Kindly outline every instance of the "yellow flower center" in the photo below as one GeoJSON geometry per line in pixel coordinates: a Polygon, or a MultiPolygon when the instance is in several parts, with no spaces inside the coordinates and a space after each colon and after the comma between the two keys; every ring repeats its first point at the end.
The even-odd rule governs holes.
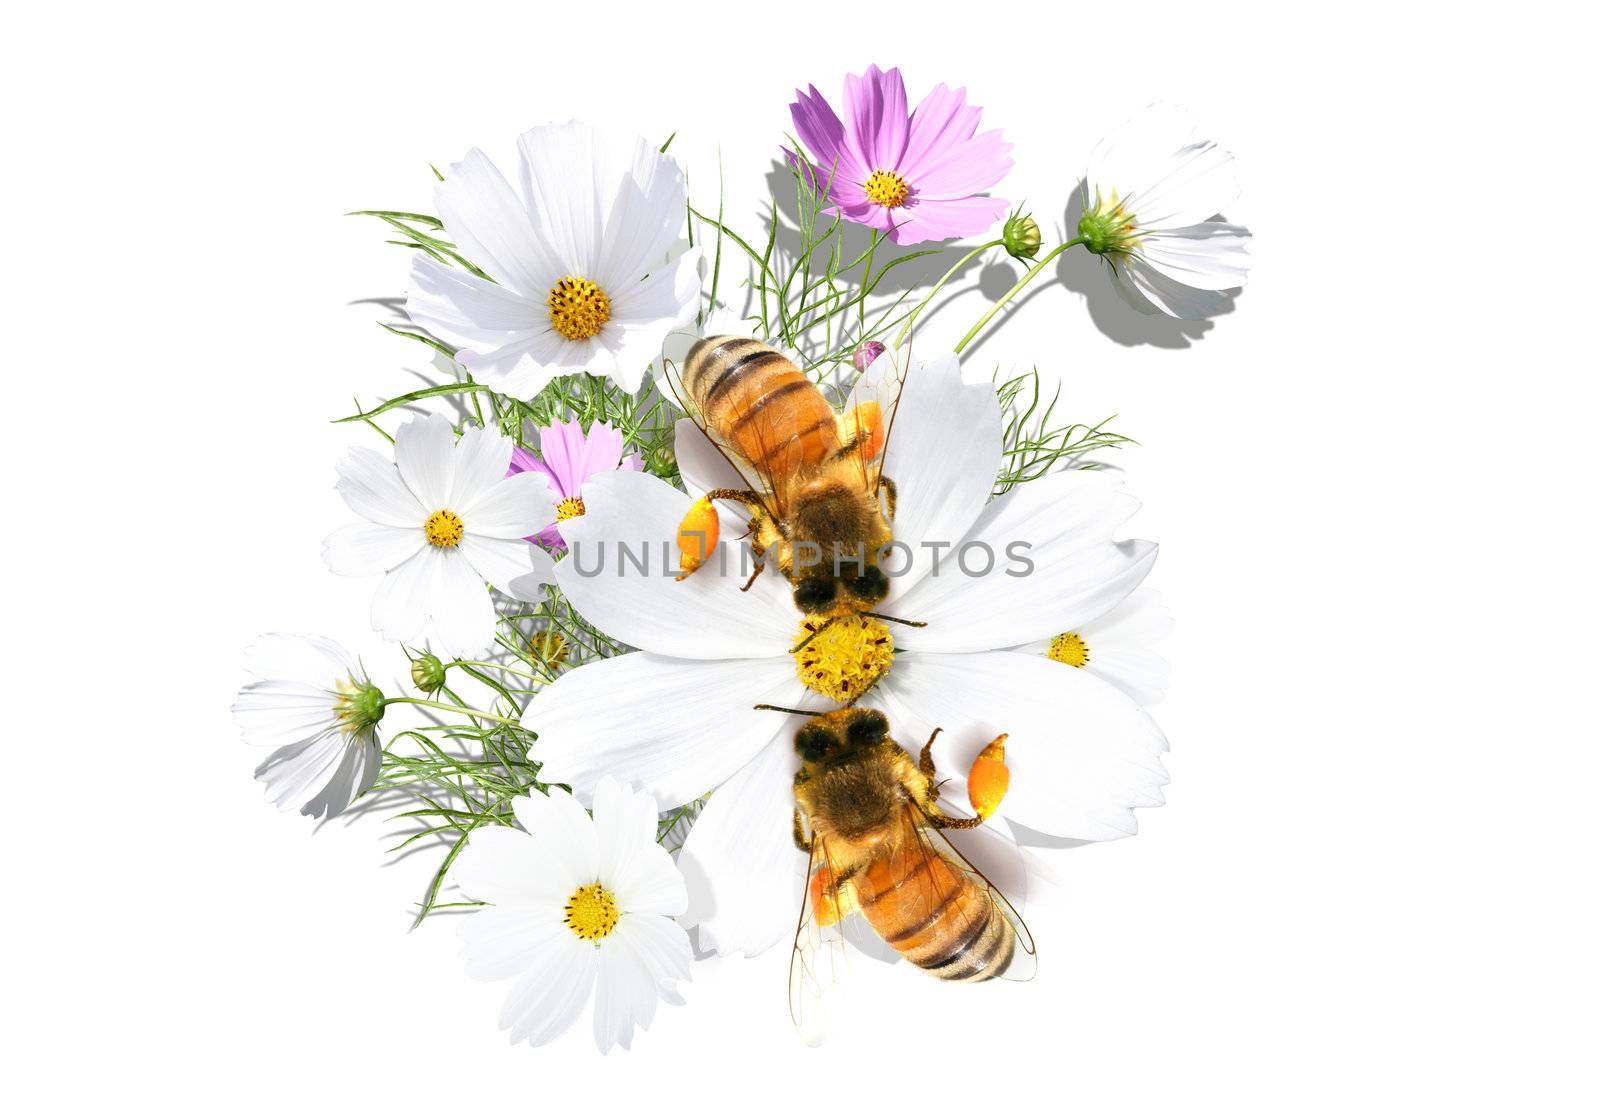
{"type": "Polygon", "coordinates": [[[611,317],[611,306],[609,298],[594,282],[582,277],[564,277],[550,291],[547,302],[552,328],[568,340],[579,341],[594,337],[611,317]]]}
{"type": "Polygon", "coordinates": [[[620,917],[615,900],[611,893],[599,883],[579,887],[566,903],[564,917],[566,924],[581,940],[595,942],[608,936],[614,929],[620,917]]]}
{"type": "Polygon", "coordinates": [[[1056,636],[1051,642],[1046,654],[1050,659],[1080,668],[1085,666],[1089,659],[1089,650],[1083,639],[1076,632],[1067,632],[1056,636]]]}
{"type": "Polygon", "coordinates": [[[539,630],[530,635],[529,650],[532,655],[540,659],[550,668],[559,667],[569,659],[570,653],[567,643],[563,636],[552,630],[539,630]]]}
{"type": "Polygon", "coordinates": [[[848,702],[860,696],[889,669],[893,661],[893,640],[885,623],[873,617],[852,614],[835,620],[818,633],[826,621],[817,617],[804,618],[795,639],[797,643],[809,641],[794,654],[799,680],[806,686],[838,702],[848,702]]]}
{"type": "Polygon", "coordinates": [[[865,184],[865,192],[869,201],[887,208],[895,208],[901,206],[909,196],[909,187],[904,179],[896,173],[883,170],[876,170],[870,175],[865,184]]]}
{"type": "Polygon", "coordinates": [[[581,498],[569,497],[560,501],[557,506],[557,522],[563,521],[584,515],[587,510],[581,498]]]}
{"type": "Polygon", "coordinates": [[[464,535],[464,526],[459,516],[449,510],[441,509],[429,516],[424,525],[425,537],[434,547],[444,548],[456,547],[464,535]]]}

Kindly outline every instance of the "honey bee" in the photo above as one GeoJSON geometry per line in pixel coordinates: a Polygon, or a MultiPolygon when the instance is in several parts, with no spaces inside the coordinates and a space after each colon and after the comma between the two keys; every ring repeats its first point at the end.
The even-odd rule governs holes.
{"type": "Polygon", "coordinates": [[[1030,977],[1035,963],[1032,937],[1007,900],[943,835],[944,829],[976,827],[995,811],[1009,783],[1002,734],[985,747],[973,764],[967,785],[975,816],[955,817],[940,809],[932,755],[936,729],[916,761],[890,737],[886,716],[876,710],[848,707],[817,715],[797,731],[794,744],[802,765],[795,778],[794,841],[809,859],[806,896],[791,963],[790,1003],[797,1024],[802,1024],[804,1002],[818,980],[812,961],[820,947],[819,932],[858,912],[885,943],[922,971],[941,980],[976,982],[999,977],[1030,977]]]}
{"type": "Polygon", "coordinates": [[[842,414],[836,412],[819,387],[785,356],[756,339],[721,336],[699,340],[687,353],[679,379],[684,407],[715,448],[741,473],[747,489],[714,488],[692,506],[679,527],[680,581],[699,569],[719,538],[715,501],[732,501],[749,509],[751,545],[758,564],[744,588],[748,589],[764,568],[767,549],[776,548],[778,569],[791,584],[794,602],[805,615],[833,619],[872,608],[887,597],[890,580],[878,563],[880,553],[891,541],[897,491],[894,482],[881,473],[903,377],[893,370],[872,386],[858,385],[856,402],[842,414]]]}

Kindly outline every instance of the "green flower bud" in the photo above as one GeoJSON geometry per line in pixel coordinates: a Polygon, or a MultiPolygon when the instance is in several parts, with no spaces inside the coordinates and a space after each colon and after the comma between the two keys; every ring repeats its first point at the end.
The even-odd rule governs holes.
{"type": "Polygon", "coordinates": [[[1027,261],[1036,257],[1040,249],[1041,241],[1041,233],[1038,223],[1029,215],[1018,213],[1008,219],[1003,228],[1002,237],[1005,248],[1012,257],[1022,261],[1027,261]]]}
{"type": "Polygon", "coordinates": [[[427,694],[435,693],[444,687],[446,682],[445,666],[440,659],[429,653],[424,653],[415,658],[411,667],[411,677],[416,688],[427,694]]]}

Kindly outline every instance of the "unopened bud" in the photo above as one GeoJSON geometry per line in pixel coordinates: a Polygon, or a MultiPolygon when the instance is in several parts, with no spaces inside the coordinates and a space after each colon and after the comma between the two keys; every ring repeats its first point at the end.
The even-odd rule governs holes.
{"type": "Polygon", "coordinates": [[[420,691],[430,694],[438,691],[443,688],[446,682],[445,666],[440,659],[428,652],[418,656],[413,662],[411,668],[411,676],[414,684],[420,691]]]}
{"type": "Polygon", "coordinates": [[[857,372],[864,372],[886,349],[885,343],[871,339],[857,348],[852,356],[852,363],[857,372]]]}
{"type": "Polygon", "coordinates": [[[1038,224],[1031,216],[1018,213],[1010,217],[1004,225],[1002,236],[1005,249],[1014,258],[1025,261],[1030,260],[1037,256],[1041,243],[1041,232],[1038,224]]]}

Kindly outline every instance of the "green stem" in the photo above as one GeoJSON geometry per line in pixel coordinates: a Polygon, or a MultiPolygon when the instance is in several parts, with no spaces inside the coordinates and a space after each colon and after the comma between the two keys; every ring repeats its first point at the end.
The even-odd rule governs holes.
{"type": "Polygon", "coordinates": [[[453,711],[469,715],[503,725],[522,727],[519,721],[470,708],[457,706],[433,700],[407,697],[395,697],[384,700],[384,707],[394,704],[411,704],[433,709],[453,711]]]}
{"type": "Polygon", "coordinates": [[[979,255],[996,246],[1004,245],[1004,239],[997,239],[983,244],[970,251],[954,264],[940,279],[911,313],[902,329],[897,336],[893,345],[897,349],[904,343],[919,315],[950,280],[969,262],[979,255]]]}
{"type": "Polygon", "coordinates": [[[533,673],[507,665],[484,661],[458,661],[445,664],[446,669],[455,667],[472,668],[478,667],[495,669],[543,683],[547,683],[545,678],[533,673]]]}
{"type": "Polygon", "coordinates": [[[878,231],[873,230],[869,239],[869,245],[865,258],[862,279],[862,286],[863,292],[860,299],[858,319],[858,329],[864,328],[864,320],[866,292],[870,287],[869,277],[876,248],[880,240],[878,231]]]}
{"type": "Polygon", "coordinates": [[[955,353],[960,354],[971,341],[998,312],[1007,303],[1021,291],[1058,256],[1072,246],[1081,244],[1084,240],[1080,237],[1075,237],[1055,248],[1026,273],[1001,297],[996,301],[954,348],[955,353]]]}

